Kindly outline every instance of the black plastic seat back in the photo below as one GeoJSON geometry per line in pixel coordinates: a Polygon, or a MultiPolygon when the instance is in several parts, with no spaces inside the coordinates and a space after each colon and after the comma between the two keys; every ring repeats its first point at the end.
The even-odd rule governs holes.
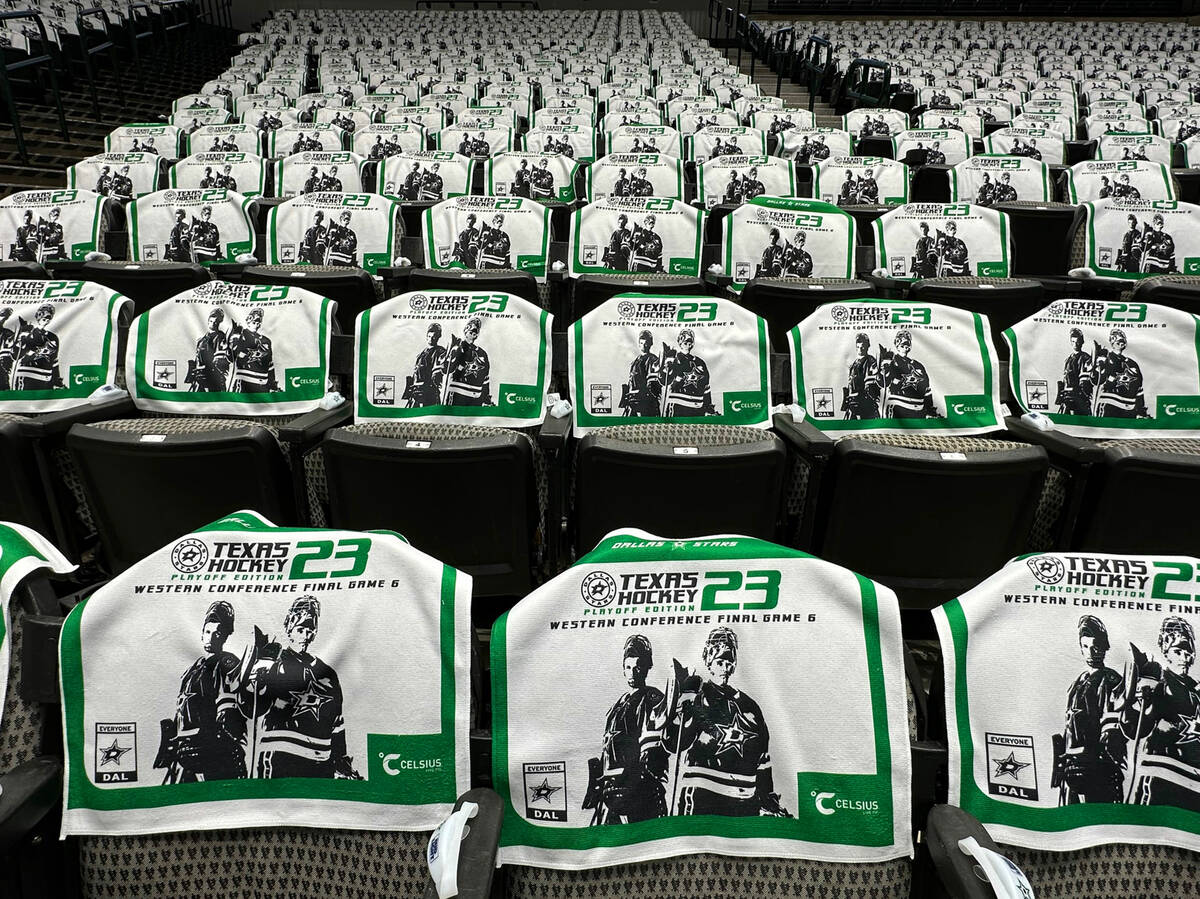
{"type": "Polygon", "coordinates": [[[1104,463],[1094,474],[1096,481],[1089,486],[1090,506],[1082,511],[1076,544],[1079,549],[1100,552],[1138,553],[1195,555],[1200,542],[1200,521],[1186,510],[1195,509],[1200,501],[1200,454],[1171,453],[1118,444],[1106,447],[1104,463]]]}
{"type": "Polygon", "coordinates": [[[532,550],[537,514],[532,447],[523,436],[497,430],[496,436],[457,440],[409,440],[354,433],[343,428],[331,431],[322,444],[330,505],[330,525],[358,530],[383,528],[400,532],[417,548],[473,576],[475,596],[521,596],[532,588],[532,550]]]}
{"type": "Polygon", "coordinates": [[[1040,311],[1048,304],[1042,284],[1034,280],[1013,278],[947,277],[928,279],[916,282],[909,288],[909,298],[916,302],[937,303],[981,313],[988,317],[994,345],[999,353],[1007,355],[1007,345],[1002,336],[1004,330],[1040,311]]]}
{"type": "Polygon", "coordinates": [[[279,445],[267,429],[251,424],[231,422],[231,428],[213,432],[155,434],[152,426],[131,433],[76,423],[67,436],[67,445],[76,464],[113,574],[119,572],[176,538],[239,509],[253,509],[279,525],[298,524],[289,469],[279,445]]]}
{"type": "Polygon", "coordinates": [[[608,531],[627,526],[638,527],[660,536],[680,538],[722,533],[733,533],[778,541],[786,456],[784,445],[772,434],[769,440],[726,446],[639,444],[604,437],[603,431],[582,437],[578,446],[574,504],[576,529],[575,544],[578,553],[590,550],[608,531]]]}
{"type": "Polygon", "coordinates": [[[512,270],[501,271],[421,268],[412,270],[409,276],[408,290],[430,290],[434,289],[464,291],[481,291],[512,294],[527,300],[535,305],[539,304],[538,286],[534,277],[527,272],[512,270]]]}
{"type": "Polygon", "coordinates": [[[982,580],[1024,549],[1049,466],[1045,449],[1032,446],[985,452],[953,453],[884,445],[875,442],[848,438],[837,442],[833,459],[832,483],[822,495],[816,524],[820,556],[884,583],[896,591],[904,608],[932,608],[982,580]]]}
{"type": "Polygon", "coordinates": [[[787,352],[787,332],[823,304],[873,297],[876,291],[868,282],[852,279],[813,279],[791,280],[768,278],[758,278],[749,282],[741,292],[739,304],[766,320],[772,349],[777,352],[787,352]]]}
{"type": "Polygon", "coordinates": [[[46,280],[50,277],[44,266],[38,263],[34,262],[0,261],[0,279],[21,279],[46,280]]]}
{"type": "Polygon", "coordinates": [[[1069,269],[1069,237],[1076,210],[1074,206],[1061,203],[1031,202],[999,203],[996,208],[1008,216],[1010,238],[1012,249],[1012,275],[1019,277],[1037,276],[1050,277],[1063,277],[1069,269]]]}
{"type": "Polygon", "coordinates": [[[102,284],[133,300],[135,316],[182,292],[199,286],[211,280],[212,274],[200,264],[183,262],[145,263],[123,262],[86,262],[79,266],[78,273],[70,276],[102,284]]]}
{"type": "Polygon", "coordinates": [[[343,268],[339,270],[318,266],[267,266],[249,266],[241,272],[237,280],[243,283],[300,287],[333,300],[337,303],[335,317],[343,334],[354,334],[354,321],[359,313],[379,302],[380,296],[376,291],[372,276],[363,269],[353,268],[343,268]]]}
{"type": "Polygon", "coordinates": [[[1158,304],[1169,306],[1196,315],[1200,315],[1200,277],[1181,275],[1167,275],[1144,279],[1134,289],[1133,299],[1138,302],[1158,304]]]}
{"type": "Polygon", "coordinates": [[[0,521],[9,521],[26,525],[53,539],[57,533],[48,504],[54,501],[55,492],[43,482],[31,441],[20,433],[20,423],[14,419],[6,417],[0,420],[0,493],[0,521]]]}

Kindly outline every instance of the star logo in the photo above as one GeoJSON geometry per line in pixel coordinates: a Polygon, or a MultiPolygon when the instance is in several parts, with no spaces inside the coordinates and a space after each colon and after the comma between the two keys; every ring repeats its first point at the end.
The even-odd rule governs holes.
{"type": "Polygon", "coordinates": [[[817,401],[817,409],[823,408],[829,405],[830,401],[828,398],[823,397],[817,401]]]}
{"type": "Polygon", "coordinates": [[[376,388],[376,395],[379,396],[387,395],[388,389],[386,385],[382,385],[376,388]]]}
{"type": "Polygon", "coordinates": [[[606,394],[603,392],[601,392],[596,395],[596,402],[598,405],[602,405],[606,404],[608,399],[606,394]]]}
{"type": "Polygon", "coordinates": [[[132,751],[132,747],[120,747],[115,736],[111,745],[101,748],[101,758],[100,765],[102,766],[110,763],[120,765],[123,757],[126,753],[132,751]]]}
{"type": "Polygon", "coordinates": [[[298,720],[303,715],[311,715],[314,720],[318,720],[322,706],[332,698],[316,690],[310,669],[304,669],[305,690],[299,691],[293,691],[289,693],[294,710],[292,714],[293,720],[298,720]]]}
{"type": "Polygon", "coordinates": [[[997,761],[996,766],[995,777],[997,778],[1003,775],[1008,775],[1015,781],[1019,779],[1020,771],[1029,766],[1029,763],[1024,763],[1015,759],[1015,753],[1011,750],[1008,757],[997,761]]]}
{"type": "Polygon", "coordinates": [[[755,734],[751,729],[754,724],[738,709],[732,722],[727,726],[715,725],[720,734],[714,754],[718,757],[727,752],[735,753],[738,757],[743,757],[746,742],[755,734]]]}
{"type": "Polygon", "coordinates": [[[1200,713],[1191,717],[1182,717],[1181,721],[1184,725],[1176,743],[1181,744],[1200,742],[1200,713]]]}
{"type": "Polygon", "coordinates": [[[556,786],[551,786],[548,782],[548,778],[544,778],[542,783],[534,786],[530,788],[531,802],[535,802],[541,800],[549,804],[554,793],[563,788],[556,786]]]}

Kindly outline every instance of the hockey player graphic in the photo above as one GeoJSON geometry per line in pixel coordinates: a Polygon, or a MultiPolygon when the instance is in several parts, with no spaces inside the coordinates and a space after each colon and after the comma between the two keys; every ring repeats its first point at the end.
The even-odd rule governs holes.
{"type": "Polygon", "coordinates": [[[319,210],[314,213],[313,224],[307,228],[299,249],[299,262],[317,265],[324,265],[328,244],[328,229],[324,224],[324,213],[319,210]]]}
{"type": "Polygon", "coordinates": [[[61,215],[61,208],[53,207],[49,212],[46,219],[39,219],[37,233],[38,255],[38,261],[52,260],[65,258],[66,254],[64,231],[59,219],[61,215]]]}
{"type": "Polygon", "coordinates": [[[448,350],[439,344],[443,331],[441,324],[434,322],[428,326],[426,337],[428,343],[417,356],[403,396],[407,408],[412,408],[436,405],[441,402],[443,388],[444,366],[448,350]]]}
{"type": "Polygon", "coordinates": [[[536,200],[543,201],[554,199],[554,193],[555,183],[553,174],[549,169],[547,159],[541,159],[536,168],[531,171],[530,180],[531,197],[536,200]]]}
{"type": "Polygon", "coordinates": [[[630,195],[630,179],[627,175],[627,170],[623,167],[619,169],[617,178],[614,181],[612,192],[612,196],[623,197],[630,195]]]}
{"type": "MultiPolygon", "coordinates": [[[[110,166],[104,165],[97,180],[95,188],[95,192],[103,196],[109,196],[111,192],[113,179],[110,166]]],[[[205,187],[202,183],[200,187],[205,187]]]]}
{"type": "Polygon", "coordinates": [[[60,337],[48,328],[56,309],[50,304],[43,304],[34,312],[34,325],[29,327],[18,317],[18,330],[13,341],[13,351],[12,390],[49,390],[65,387],[59,368],[60,337]]]}
{"type": "Polygon", "coordinates": [[[1106,199],[1112,197],[1114,189],[1108,177],[1106,176],[1101,176],[1101,185],[1098,192],[1098,199],[1106,199]]]}
{"type": "Polygon", "coordinates": [[[38,225],[33,222],[33,210],[26,210],[23,214],[23,224],[17,227],[14,241],[11,247],[9,256],[12,260],[22,262],[31,262],[38,261],[38,225]]]}
{"type": "Polygon", "coordinates": [[[594,810],[591,824],[596,825],[617,824],[663,817],[667,814],[665,793],[668,759],[663,741],[666,701],[663,692],[645,682],[654,663],[651,642],[639,633],[626,638],[623,653],[623,670],[629,690],[615,702],[606,715],[602,749],[599,757],[589,759],[589,786],[581,807],[594,810]]]}
{"type": "Polygon", "coordinates": [[[1083,349],[1084,337],[1080,328],[1074,326],[1070,331],[1072,350],[1064,362],[1063,379],[1059,382],[1056,400],[1060,414],[1083,415],[1091,415],[1093,406],[1094,382],[1093,357],[1083,349]]]}
{"type": "Polygon", "coordinates": [[[13,311],[10,307],[2,307],[0,311],[0,390],[5,391],[11,389],[11,378],[16,359],[16,339],[20,331],[24,326],[23,320],[18,316],[18,327],[16,331],[2,327],[11,318],[13,311]]]}
{"type": "Polygon", "coordinates": [[[256,628],[253,652],[247,664],[248,674],[241,695],[241,707],[252,723],[251,746],[254,777],[265,779],[300,777],[362,780],[347,752],[343,714],[343,693],[337,673],[326,663],[308,651],[317,634],[321,608],[315,596],[306,595],[294,600],[284,620],[285,643],[271,642],[256,628]]]}
{"type": "Polygon", "coordinates": [[[925,162],[930,165],[944,165],[946,162],[946,157],[940,148],[940,141],[934,141],[931,147],[928,149],[925,162]]]}
{"type": "Polygon", "coordinates": [[[466,226],[460,233],[455,242],[452,253],[452,259],[470,270],[478,267],[478,255],[480,247],[480,231],[475,228],[477,217],[473,212],[467,215],[466,226]]]}
{"type": "Polygon", "coordinates": [[[992,194],[992,204],[1016,201],[1019,198],[1016,189],[1011,186],[1011,174],[1007,172],[1003,172],[1000,177],[999,181],[994,184],[992,194]]]}
{"type": "Polygon", "coordinates": [[[1108,350],[1095,344],[1094,367],[1097,393],[1095,414],[1099,417],[1120,418],[1150,418],[1144,395],[1144,377],[1139,364],[1125,354],[1127,339],[1122,328],[1113,328],[1110,333],[1108,350]]]}
{"type": "Polygon", "coordinates": [[[955,222],[949,221],[944,225],[945,231],[939,233],[936,248],[936,253],[939,259],[938,276],[965,276],[969,274],[968,250],[964,241],[957,237],[957,226],[955,222]]]}
{"type": "Polygon", "coordinates": [[[208,331],[196,341],[195,360],[190,363],[188,373],[185,380],[191,392],[220,392],[226,389],[229,367],[229,349],[227,335],[220,329],[225,317],[221,308],[215,308],[210,311],[208,318],[208,331]]]}
{"type": "Polygon", "coordinates": [[[670,813],[674,815],[718,815],[738,817],[792,817],[781,805],[779,795],[774,792],[769,730],[757,701],[729,683],[738,664],[738,637],[727,627],[716,627],[708,635],[701,654],[707,677],[690,673],[675,660],[675,676],[663,740],[668,751],[674,755],[674,772],[671,779],[670,813]]]}
{"type": "Polygon", "coordinates": [[[440,163],[435,162],[425,171],[420,179],[419,189],[417,198],[423,202],[431,202],[443,199],[444,181],[439,173],[440,163]]]}
{"type": "Polygon", "coordinates": [[[234,654],[224,651],[224,645],[234,629],[234,609],[227,601],[216,601],[209,606],[202,624],[201,643],[204,654],[189,666],[182,676],[174,717],[160,721],[161,743],[153,767],[167,769],[162,783],[169,784],[246,778],[245,738],[246,720],[239,709],[238,694],[240,660],[234,654]]]}
{"type": "Polygon", "coordinates": [[[811,276],[813,269],[813,260],[811,254],[804,249],[806,242],[806,233],[802,231],[797,231],[792,241],[785,247],[783,255],[783,274],[788,277],[806,278],[811,276]]]}
{"type": "Polygon", "coordinates": [[[629,179],[629,195],[636,197],[648,197],[654,195],[654,190],[653,185],[647,177],[647,169],[644,167],[639,167],[629,179]]]}
{"type": "Polygon", "coordinates": [[[628,217],[624,214],[618,215],[617,226],[611,234],[602,258],[602,264],[605,268],[615,271],[629,271],[629,257],[631,246],[631,233],[627,227],[628,217]]]}
{"type": "Polygon", "coordinates": [[[920,221],[919,226],[921,234],[916,243],[911,263],[911,274],[917,279],[931,278],[936,276],[938,267],[938,258],[935,239],[930,236],[928,223],[920,221]]]}
{"type": "Polygon", "coordinates": [[[531,179],[528,159],[522,159],[510,185],[509,190],[510,195],[520,197],[527,198],[531,198],[531,179]]]}
{"type": "Polygon", "coordinates": [[[1124,690],[1123,677],[1104,664],[1109,645],[1109,638],[1103,622],[1095,616],[1087,615],[1080,618],[1077,629],[1078,647],[1087,669],[1077,677],[1068,690],[1065,729],[1052,737],[1055,752],[1052,785],[1059,788],[1059,805],[1086,803],[1117,803],[1122,801],[1123,770],[1126,754],[1126,739],[1121,730],[1121,708],[1124,690]]]}
{"type": "Polygon", "coordinates": [[[742,178],[742,184],[740,193],[742,202],[748,201],[765,194],[765,187],[762,181],[758,180],[758,171],[757,167],[751,167],[747,173],[742,178]]]}
{"type": "Polygon", "coordinates": [[[1126,173],[1122,173],[1117,179],[1117,183],[1113,185],[1111,194],[1113,199],[1134,200],[1140,200],[1141,198],[1139,190],[1131,184],[1130,176],[1126,173]]]}
{"type": "Polygon", "coordinates": [[[120,168],[113,176],[109,196],[115,199],[124,201],[132,199],[133,193],[133,185],[132,180],[129,176],[130,167],[126,165],[120,168]]]}
{"type": "Polygon", "coordinates": [[[856,355],[849,363],[848,370],[847,383],[843,390],[843,418],[849,420],[862,420],[879,418],[879,402],[881,390],[880,375],[877,359],[870,354],[870,337],[865,333],[860,333],[855,337],[856,355]]]}
{"type": "Polygon", "coordinates": [[[683,328],[679,333],[677,340],[677,350],[663,344],[662,369],[664,416],[670,418],[708,416],[717,414],[712,398],[709,368],[703,359],[693,354],[695,338],[692,328],[683,328]]]}
{"type": "Polygon", "coordinates": [[[635,225],[630,236],[630,272],[663,273],[663,239],[654,231],[656,220],[655,215],[646,215],[641,226],[635,225]]]}
{"type": "Polygon", "coordinates": [[[912,337],[908,330],[899,330],[894,337],[894,352],[879,345],[880,380],[883,386],[883,417],[906,419],[939,417],[933,401],[928,371],[922,363],[910,357],[912,337]]]}
{"type": "Polygon", "coordinates": [[[482,319],[476,316],[469,319],[464,329],[462,340],[453,335],[451,345],[444,362],[443,404],[450,406],[495,406],[490,389],[490,359],[488,354],[477,342],[482,326],[482,319]]]}
{"type": "Polygon", "coordinates": [[[504,215],[499,213],[493,216],[490,226],[485,223],[481,230],[479,245],[479,269],[511,269],[511,240],[508,234],[503,230],[504,220],[504,215]]]}
{"type": "Polygon", "coordinates": [[[246,314],[246,326],[240,327],[234,323],[228,342],[228,350],[232,369],[229,389],[236,393],[257,393],[276,392],[280,390],[275,373],[272,340],[261,332],[264,316],[263,308],[255,306],[246,314]]]}
{"type": "Polygon", "coordinates": [[[326,265],[349,267],[357,266],[358,260],[356,251],[358,241],[356,232],[350,227],[352,216],[350,210],[342,210],[337,223],[331,222],[327,235],[328,249],[326,261],[326,265]]]}
{"type": "Polygon", "coordinates": [[[623,385],[620,405],[624,417],[653,417],[661,414],[662,406],[662,383],[660,371],[660,358],[652,352],[653,338],[651,331],[643,329],[638,334],[639,353],[630,364],[628,381],[623,385]]]}
{"type": "Polygon", "coordinates": [[[204,175],[201,179],[199,185],[199,189],[208,189],[216,187],[216,180],[213,176],[212,171],[212,167],[205,167],[204,171],[204,175]]]}
{"type": "Polygon", "coordinates": [[[312,166],[303,186],[300,193],[305,194],[317,192],[322,189],[323,177],[320,173],[318,167],[312,166]]]}
{"type": "Polygon", "coordinates": [[[232,175],[232,165],[226,164],[219,175],[214,178],[215,187],[231,191],[237,191],[238,189],[236,178],[232,175]]]}
{"type": "Polygon", "coordinates": [[[1133,658],[1121,718],[1122,731],[1134,744],[1131,763],[1133,776],[1127,801],[1145,805],[1169,805],[1200,812],[1200,693],[1190,671],[1195,660],[1196,644],[1192,625],[1183,618],[1172,616],[1163,620],[1157,642],[1161,661],[1152,660],[1134,645],[1130,647],[1133,658]]]}
{"type": "Polygon", "coordinates": [[[1147,230],[1142,239],[1142,271],[1149,274],[1165,274],[1177,272],[1175,256],[1175,241],[1164,229],[1164,220],[1161,214],[1156,213],[1152,219],[1152,230],[1147,230]]]}
{"type": "Polygon", "coordinates": [[[1142,268],[1142,261],[1143,235],[1136,216],[1128,215],[1127,222],[1129,227],[1122,237],[1121,247],[1117,254],[1116,265],[1118,271],[1127,272],[1140,272],[1142,268]]]}
{"type": "Polygon", "coordinates": [[[195,262],[202,264],[209,263],[217,261],[220,255],[220,235],[218,227],[211,221],[212,209],[211,205],[205,205],[201,211],[201,216],[199,220],[193,219],[191,231],[191,241],[195,262]]]}
{"type": "Polygon", "coordinates": [[[194,261],[192,253],[192,236],[191,225],[187,220],[187,211],[181,208],[175,211],[176,220],[170,232],[164,255],[165,262],[190,262],[194,261]]]}
{"type": "Polygon", "coordinates": [[[740,205],[742,201],[742,183],[736,170],[730,170],[729,175],[729,179],[725,186],[722,198],[722,203],[730,205],[740,205]]]}
{"type": "Polygon", "coordinates": [[[764,249],[761,261],[757,267],[755,277],[780,277],[783,273],[785,247],[779,243],[781,234],[777,227],[772,227],[769,234],[769,245],[764,249]]]}
{"type": "Polygon", "coordinates": [[[327,173],[322,176],[320,188],[321,191],[336,192],[343,192],[343,183],[338,176],[338,165],[331,165],[327,173]]]}
{"type": "Polygon", "coordinates": [[[405,178],[401,191],[401,196],[405,199],[411,201],[416,201],[420,199],[421,184],[423,179],[420,162],[413,162],[411,167],[405,178]]]}
{"type": "Polygon", "coordinates": [[[838,206],[856,205],[859,203],[858,194],[858,183],[851,170],[846,170],[844,180],[840,186],[839,193],[836,201],[838,206]]]}

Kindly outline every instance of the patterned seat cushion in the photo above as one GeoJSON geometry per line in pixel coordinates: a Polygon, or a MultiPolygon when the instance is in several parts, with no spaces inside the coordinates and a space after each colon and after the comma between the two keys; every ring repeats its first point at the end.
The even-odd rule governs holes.
{"type": "Polygon", "coordinates": [[[1039,287],[1038,282],[1029,279],[990,277],[962,276],[947,276],[921,280],[922,287],[931,286],[960,287],[966,288],[982,286],[995,289],[1016,288],[1022,288],[1026,289],[1039,287]]]}
{"type": "Polygon", "coordinates": [[[1152,897],[1173,897],[1196,896],[1200,877],[1200,854],[1172,847],[1153,845],[1109,844],[1072,852],[1047,852],[1002,845],[999,849],[1023,870],[1040,899],[1148,899],[1152,897]]]}
{"type": "Polygon", "coordinates": [[[1200,439],[1190,438],[1145,438],[1127,440],[1115,439],[1098,441],[1098,445],[1103,448],[1116,447],[1126,447],[1132,449],[1139,449],[1156,452],[1186,455],[1195,455],[1200,454],[1200,439]]]}
{"type": "Polygon", "coordinates": [[[737,426],[675,423],[650,424],[615,426],[596,429],[593,433],[599,437],[642,445],[673,445],[721,446],[744,445],[766,442],[776,439],[769,430],[737,426]]]}
{"type": "Polygon", "coordinates": [[[896,899],[910,895],[911,863],[903,859],[873,864],[850,864],[762,858],[742,858],[704,854],[606,868],[566,871],[516,866],[503,869],[507,872],[506,899],[652,899],[728,899],[788,897],[810,897],[814,899],[896,899]]]}
{"type": "Polygon", "coordinates": [[[128,419],[117,419],[93,423],[89,426],[102,430],[133,434],[164,434],[177,436],[191,434],[216,433],[232,430],[250,425],[256,425],[265,428],[278,442],[286,460],[290,463],[289,447],[279,441],[278,428],[295,416],[266,416],[254,418],[209,418],[151,413],[138,418],[128,419]]]}
{"type": "Polygon", "coordinates": [[[5,773],[34,757],[38,753],[43,723],[43,707],[39,704],[29,702],[20,697],[18,688],[21,680],[22,664],[21,660],[24,612],[19,603],[12,604],[12,628],[9,634],[11,640],[10,653],[9,678],[5,697],[0,730],[0,773],[5,773]]]}
{"type": "MultiPolygon", "coordinates": [[[[273,264],[269,265],[255,265],[248,270],[251,277],[255,271],[288,273],[295,272],[307,275],[335,273],[333,274],[345,274],[359,271],[359,269],[336,266],[312,265],[294,265],[273,264]]],[[[376,302],[380,302],[385,298],[382,278],[372,278],[372,285],[376,302]]],[[[303,287],[304,283],[302,278],[298,278],[294,286],[303,287]]]]}
{"type": "Polygon", "coordinates": [[[364,899],[421,896],[429,878],[424,857],[428,832],[377,832],[296,828],[277,828],[175,833],[143,836],[80,837],[81,895],[87,899],[127,899],[170,896],[176,899],[364,899]]]}

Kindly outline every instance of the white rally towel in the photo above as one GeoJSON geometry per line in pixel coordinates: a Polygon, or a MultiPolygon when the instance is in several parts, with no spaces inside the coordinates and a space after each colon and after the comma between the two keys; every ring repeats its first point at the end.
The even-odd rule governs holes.
{"type": "Polygon", "coordinates": [[[985,315],[938,304],[915,305],[884,300],[858,300],[821,306],[789,332],[795,400],[807,409],[809,421],[820,430],[837,435],[861,432],[902,433],[922,430],[955,435],[986,433],[1003,427],[998,362],[985,315]]]}
{"type": "Polygon", "coordinates": [[[439,203],[427,209],[423,216],[426,263],[430,268],[447,268],[497,270],[517,270],[528,273],[540,282],[546,278],[550,232],[550,212],[548,208],[530,199],[520,197],[460,196],[439,203]]]}
{"type": "MultiPolygon", "coordinates": [[[[9,676],[11,641],[7,638],[12,626],[11,597],[23,580],[35,571],[46,570],[60,574],[70,573],[76,567],[46,539],[32,529],[16,523],[0,522],[0,715],[4,709],[9,676]]],[[[5,723],[0,718],[0,728],[5,723]]]]}
{"type": "Polygon", "coordinates": [[[535,427],[541,420],[550,374],[550,339],[552,315],[530,302],[515,295],[434,290],[408,292],[370,308],[358,316],[355,382],[357,386],[356,423],[374,419],[451,420],[457,423],[514,428],[535,427]]]}
{"type": "Polygon", "coordinates": [[[139,409],[190,414],[272,415],[305,413],[316,409],[327,391],[329,347],[335,302],[299,287],[236,284],[215,280],[181,293],[135,318],[131,329],[126,358],[129,391],[139,409]]]}
{"type": "Polygon", "coordinates": [[[765,541],[729,535],[670,541],[631,528],[611,533],[594,550],[499,618],[492,632],[493,779],[505,803],[500,862],[577,870],[702,852],[863,863],[899,858],[912,853],[909,797],[911,775],[898,602],[891,590],[833,564],[765,541]],[[836,672],[836,710],[830,706],[830,684],[814,672],[836,672]]]}
{"type": "Polygon", "coordinates": [[[752,278],[853,278],[856,229],[854,218],[834,205],[817,200],[770,197],[759,197],[740,206],[723,219],[721,256],[726,274],[733,279],[732,289],[739,292],[752,278]]]}
{"type": "Polygon", "coordinates": [[[1076,436],[1102,438],[1194,437],[1200,429],[1200,360],[1197,353],[1200,317],[1162,305],[1062,298],[1005,331],[1004,335],[1010,349],[1012,394],[1023,410],[1045,415],[1063,431],[1076,436]]]}
{"type": "Polygon", "coordinates": [[[627,423],[674,422],[770,427],[770,353],[765,321],[731,300],[708,297],[689,298],[621,293],[575,322],[568,331],[568,369],[571,380],[576,433],[584,434],[597,428],[627,423]]]}
{"type": "Polygon", "coordinates": [[[584,206],[573,214],[569,244],[570,275],[624,273],[668,274],[698,276],[700,272],[702,241],[705,213],[684,202],[668,198],[610,196],[584,206]]]}
{"type": "Polygon", "coordinates": [[[72,610],[64,624],[60,660],[66,762],[62,834],[130,834],[267,826],[300,826],[378,830],[433,830],[468,784],[470,577],[429,557],[390,532],[278,528],[254,513],[241,511],[174,541],[114,579],[72,610]]]}
{"type": "Polygon", "coordinates": [[[144,195],[130,204],[128,209],[130,259],[137,261],[191,262],[206,265],[236,261],[240,256],[254,252],[256,234],[251,210],[254,200],[223,188],[192,190],[171,188],[144,195]]]}
{"type": "Polygon", "coordinates": [[[118,323],[123,313],[132,307],[132,301],[102,285],[84,281],[51,281],[15,279],[0,281],[0,412],[31,414],[49,412],[88,404],[90,395],[102,385],[115,384],[118,365],[118,323]]]}
{"type": "Polygon", "coordinates": [[[1009,273],[1009,244],[1007,215],[988,207],[965,203],[947,205],[927,203],[910,203],[891,210],[874,221],[877,267],[884,270],[888,277],[898,280],[919,280],[937,277],[1007,277],[1009,273]]]}
{"type": "Polygon", "coordinates": [[[1080,553],[1048,553],[1016,558],[977,587],[933,611],[944,658],[949,747],[949,802],[978,817],[995,840],[1040,850],[1069,851],[1112,842],[1169,845],[1200,852],[1200,695],[1194,673],[1198,559],[1080,553]]]}

